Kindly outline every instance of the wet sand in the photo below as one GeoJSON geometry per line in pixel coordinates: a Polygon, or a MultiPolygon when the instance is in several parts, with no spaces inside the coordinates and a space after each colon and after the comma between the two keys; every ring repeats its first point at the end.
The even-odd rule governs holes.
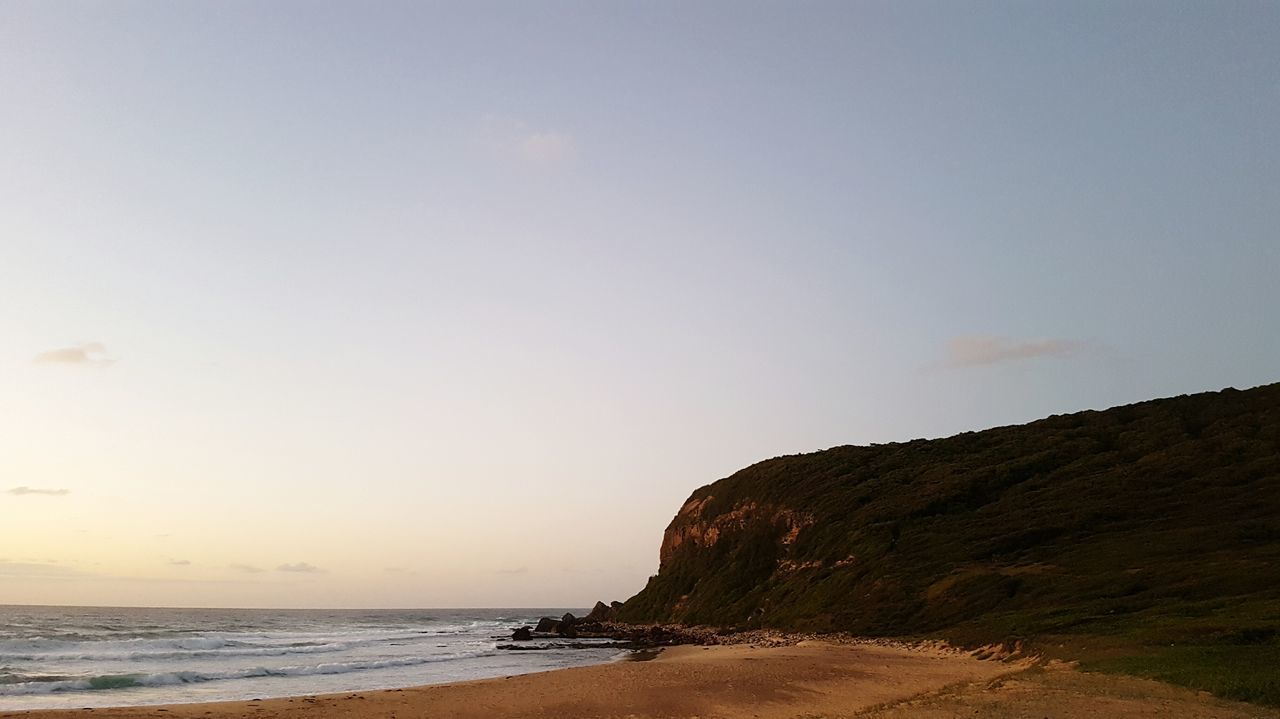
{"type": "Polygon", "coordinates": [[[1083,674],[1061,665],[1034,668],[1031,662],[983,661],[967,654],[941,649],[805,642],[795,646],[762,648],[747,645],[670,648],[652,661],[615,663],[496,679],[380,691],[231,702],[97,709],[0,712],[0,718],[45,719],[214,719],[245,716],[260,719],[417,718],[520,719],[748,717],[762,719],[834,717],[1054,717],[1170,717],[1234,719],[1248,717],[1280,718],[1280,712],[1229,702],[1149,681],[1083,674]]]}

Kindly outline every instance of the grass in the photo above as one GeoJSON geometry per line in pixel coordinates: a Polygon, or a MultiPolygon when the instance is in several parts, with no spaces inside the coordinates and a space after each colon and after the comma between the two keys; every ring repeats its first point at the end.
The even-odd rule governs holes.
{"type": "Polygon", "coordinates": [[[1146,647],[1131,655],[1085,660],[1079,665],[1086,671],[1126,674],[1148,678],[1209,692],[1219,697],[1280,707],[1280,645],[1253,645],[1233,646],[1209,645],[1200,646],[1146,647]]]}

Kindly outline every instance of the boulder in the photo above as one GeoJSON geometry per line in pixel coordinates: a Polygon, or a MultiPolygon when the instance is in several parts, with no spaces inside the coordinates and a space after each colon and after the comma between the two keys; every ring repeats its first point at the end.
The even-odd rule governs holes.
{"type": "Polygon", "coordinates": [[[531,627],[523,626],[514,630],[512,637],[513,640],[522,641],[527,641],[533,639],[531,627]]]}
{"type": "Polygon", "coordinates": [[[541,633],[547,633],[556,632],[559,626],[560,622],[550,617],[541,617],[533,631],[541,633]]]}
{"type": "Polygon", "coordinates": [[[555,631],[558,635],[570,638],[577,638],[577,633],[575,627],[577,620],[575,616],[571,613],[565,613],[558,623],[555,631]]]}
{"type": "Polygon", "coordinates": [[[599,601],[597,601],[590,613],[584,619],[584,621],[591,622],[603,622],[612,621],[615,617],[616,613],[616,609],[599,601]]]}

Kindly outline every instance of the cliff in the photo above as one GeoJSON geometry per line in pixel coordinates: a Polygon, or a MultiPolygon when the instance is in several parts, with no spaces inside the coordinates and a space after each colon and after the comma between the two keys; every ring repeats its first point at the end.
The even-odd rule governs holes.
{"type": "Polygon", "coordinates": [[[1231,389],[1061,416],[942,439],[868,446],[846,446],[763,461],[693,492],[663,534],[659,573],[619,610],[620,619],[887,635],[933,634],[980,638],[1141,630],[1143,642],[1193,635],[1207,641],[1273,642],[1280,633],[1280,383],[1243,391],[1231,389]]]}

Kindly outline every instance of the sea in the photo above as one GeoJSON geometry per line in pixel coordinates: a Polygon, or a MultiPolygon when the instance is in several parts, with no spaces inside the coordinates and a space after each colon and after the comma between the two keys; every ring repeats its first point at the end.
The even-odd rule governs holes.
{"type": "Polygon", "coordinates": [[[629,653],[601,639],[543,639],[515,644],[509,638],[516,627],[535,624],[541,616],[561,617],[567,610],[581,617],[586,610],[566,608],[331,610],[198,609],[0,606],[0,710],[96,707],[237,700],[393,688],[512,675],[627,659],[629,653]]]}

